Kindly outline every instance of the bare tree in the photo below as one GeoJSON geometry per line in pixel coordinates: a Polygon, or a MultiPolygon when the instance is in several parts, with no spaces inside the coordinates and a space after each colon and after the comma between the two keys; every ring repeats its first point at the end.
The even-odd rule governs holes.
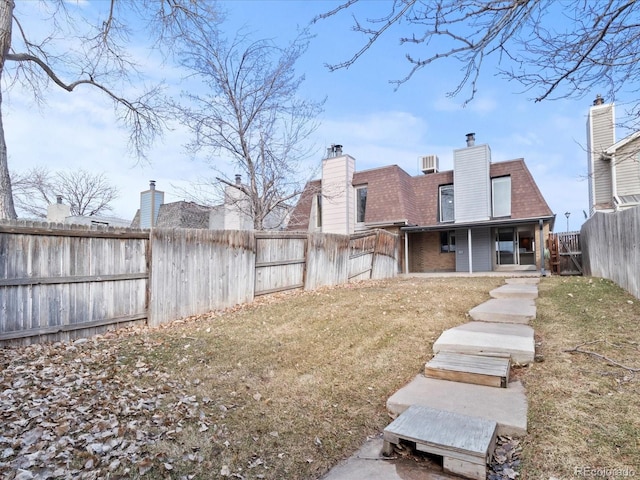
{"type": "MultiPolygon", "coordinates": [[[[331,70],[349,67],[382,37],[401,28],[400,46],[405,52],[409,67],[407,72],[391,83],[399,85],[411,79],[419,70],[446,59],[454,59],[462,64],[462,76],[449,95],[455,95],[466,89],[468,93],[467,102],[475,95],[479,76],[489,57],[495,57],[500,75],[517,82],[533,94],[534,101],[589,95],[599,92],[613,99],[622,89],[637,94],[638,87],[634,84],[640,72],[640,3],[633,0],[571,0],[563,2],[552,0],[395,0],[388,3],[388,11],[377,18],[366,17],[357,7],[369,5],[358,0],[348,0],[333,10],[315,17],[315,22],[349,11],[353,12],[353,30],[364,35],[363,46],[348,59],[329,66],[331,70]]],[[[636,113],[640,100],[636,99],[636,113]]]]}
{"type": "Polygon", "coordinates": [[[188,147],[195,153],[206,153],[212,167],[217,173],[218,186],[224,187],[227,202],[232,202],[238,212],[251,218],[255,229],[263,230],[267,216],[287,207],[302,190],[299,168],[300,162],[309,156],[311,150],[306,141],[317,126],[315,119],[321,111],[322,102],[312,102],[298,98],[297,93],[304,78],[295,76],[294,65],[307,48],[307,39],[301,36],[288,47],[283,49],[266,40],[252,41],[246,36],[237,36],[230,42],[215,32],[200,25],[183,34],[184,49],[181,64],[206,85],[207,94],[188,93],[184,95],[185,104],[179,107],[180,117],[192,131],[195,137],[188,147]],[[221,163],[229,160],[234,168],[233,174],[227,174],[221,163]],[[241,181],[231,177],[239,173],[241,181]]]}
{"type": "Polygon", "coordinates": [[[93,216],[106,213],[112,210],[111,204],[118,196],[118,189],[107,181],[104,173],[93,173],[83,170],[67,172],[63,171],[53,173],[46,168],[37,167],[23,173],[14,172],[11,176],[14,200],[17,211],[31,217],[46,218],[48,205],[57,202],[57,197],[61,196],[64,201],[69,204],[71,215],[76,216],[93,216]]]}
{"type": "MultiPolygon", "coordinates": [[[[97,2],[86,5],[81,2],[75,4],[62,0],[39,3],[42,27],[50,32],[43,35],[37,28],[29,32],[13,0],[0,0],[0,77],[3,88],[18,84],[31,89],[36,101],[44,101],[48,86],[54,86],[70,92],[86,87],[97,89],[113,102],[116,118],[130,133],[130,147],[135,155],[142,156],[155,137],[162,133],[166,113],[159,85],[140,89],[143,84],[136,62],[127,52],[127,45],[139,46],[132,32],[141,25],[148,28],[144,38],[151,39],[154,47],[172,46],[187,21],[191,24],[216,18],[215,3],[186,0],[140,0],[97,2]]],[[[0,218],[16,218],[8,167],[7,150],[2,123],[1,104],[4,91],[0,91],[0,218]]]]}

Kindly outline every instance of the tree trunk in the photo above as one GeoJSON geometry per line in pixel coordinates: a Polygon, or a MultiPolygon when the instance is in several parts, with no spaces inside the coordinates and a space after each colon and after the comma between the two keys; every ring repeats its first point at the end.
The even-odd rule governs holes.
{"type": "MultiPolygon", "coordinates": [[[[11,182],[9,174],[7,151],[4,130],[2,120],[2,93],[0,90],[0,219],[13,219],[17,218],[13,200],[11,182]]],[[[13,0],[0,0],[0,50],[1,54],[0,63],[0,81],[4,70],[5,57],[11,47],[12,16],[14,5],[13,0]]]]}

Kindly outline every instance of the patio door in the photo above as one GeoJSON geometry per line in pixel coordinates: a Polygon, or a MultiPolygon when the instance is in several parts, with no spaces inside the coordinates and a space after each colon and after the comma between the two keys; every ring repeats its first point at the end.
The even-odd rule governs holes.
{"type": "Polygon", "coordinates": [[[496,231],[496,265],[515,265],[519,264],[519,253],[517,232],[515,228],[498,228],[496,231]]]}
{"type": "Polygon", "coordinates": [[[535,265],[535,241],[534,237],[535,231],[527,226],[517,228],[513,227],[501,228],[496,229],[496,265],[535,265]]]}

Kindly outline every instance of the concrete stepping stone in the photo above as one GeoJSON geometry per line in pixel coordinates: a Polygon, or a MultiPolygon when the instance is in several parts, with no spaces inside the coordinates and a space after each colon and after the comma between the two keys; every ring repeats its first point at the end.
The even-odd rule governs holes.
{"type": "Polygon", "coordinates": [[[540,282],[540,277],[510,277],[505,279],[505,283],[508,284],[521,284],[538,285],[540,282]]]}
{"type": "Polygon", "coordinates": [[[460,476],[444,473],[441,467],[434,462],[417,462],[413,459],[404,456],[390,457],[381,456],[384,445],[382,435],[367,439],[363,446],[350,457],[330,470],[321,480],[448,480],[459,480],[460,476]]]}
{"type": "Polygon", "coordinates": [[[417,405],[413,405],[408,408],[383,430],[384,445],[383,453],[390,456],[393,452],[393,444],[399,444],[401,440],[414,442],[416,450],[441,456],[443,460],[443,470],[448,473],[452,473],[476,480],[485,480],[487,475],[487,465],[495,447],[497,422],[417,405]]]}
{"type": "Polygon", "coordinates": [[[538,296],[538,289],[537,285],[519,284],[506,284],[490,291],[489,293],[492,298],[513,298],[535,300],[538,296]]]}
{"type": "Polygon", "coordinates": [[[487,386],[506,388],[508,382],[510,370],[510,357],[472,355],[441,351],[425,365],[424,375],[427,377],[487,386]]]}
{"type": "Polygon", "coordinates": [[[469,313],[472,319],[476,321],[527,324],[536,318],[536,306],[534,300],[510,298],[493,298],[471,309],[469,313]]]}
{"type": "Polygon", "coordinates": [[[513,363],[518,364],[533,364],[535,353],[534,331],[530,326],[517,324],[484,322],[471,322],[444,331],[434,344],[433,349],[434,354],[443,351],[479,355],[506,354],[510,355],[513,363]]]}
{"type": "Polygon", "coordinates": [[[399,415],[412,405],[419,405],[464,415],[492,420],[497,423],[497,435],[525,436],[527,432],[527,403],[526,394],[523,386],[520,381],[510,382],[507,388],[500,388],[429,378],[419,374],[414,379],[391,396],[387,401],[387,409],[393,417],[399,415]]]}

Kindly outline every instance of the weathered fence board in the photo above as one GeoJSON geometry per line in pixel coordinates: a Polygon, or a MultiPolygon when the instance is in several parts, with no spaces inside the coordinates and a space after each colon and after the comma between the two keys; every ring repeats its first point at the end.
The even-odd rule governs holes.
{"type": "Polygon", "coordinates": [[[640,206],[614,213],[598,212],[583,224],[581,231],[582,243],[582,254],[585,274],[610,279],[628,291],[636,297],[640,299],[640,206]]]}
{"type": "Polygon", "coordinates": [[[166,230],[157,228],[151,232],[152,261],[150,290],[151,294],[149,318],[150,325],[157,325],[176,319],[199,314],[251,301],[254,295],[255,255],[255,236],[253,232],[241,231],[218,231],[194,229],[166,230]]]}
{"type": "Polygon", "coordinates": [[[397,273],[397,236],[384,231],[371,231],[352,236],[319,234],[196,230],[182,229],[142,231],[124,231],[22,222],[0,223],[0,343],[27,343],[40,340],[62,340],[91,335],[120,324],[146,322],[155,325],[252,301],[255,296],[295,288],[314,289],[361,279],[394,277],[397,273]]]}
{"type": "Polygon", "coordinates": [[[255,296],[303,287],[306,261],[306,236],[293,236],[256,233],[255,296]]]}
{"type": "Polygon", "coordinates": [[[314,290],[323,286],[337,285],[348,281],[349,256],[349,237],[343,235],[313,233],[309,234],[307,254],[307,271],[305,285],[305,290],[314,290]]]}
{"type": "Polygon", "coordinates": [[[15,343],[29,343],[35,337],[46,335],[46,340],[62,340],[93,334],[105,330],[109,325],[141,320],[146,317],[146,294],[148,274],[146,270],[146,246],[148,241],[135,230],[130,237],[121,232],[92,230],[80,227],[55,229],[48,225],[31,222],[0,223],[0,340],[15,343]]]}

